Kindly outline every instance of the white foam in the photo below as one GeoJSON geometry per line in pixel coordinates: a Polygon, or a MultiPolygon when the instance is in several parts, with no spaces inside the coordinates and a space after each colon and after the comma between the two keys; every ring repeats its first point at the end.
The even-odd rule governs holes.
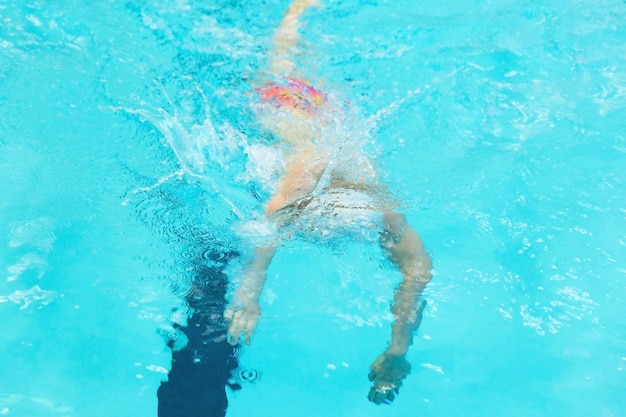
{"type": "Polygon", "coordinates": [[[8,267],[7,270],[11,275],[7,277],[7,281],[14,281],[20,278],[23,273],[29,270],[35,270],[38,279],[41,279],[48,269],[48,263],[44,258],[35,253],[27,253],[20,257],[17,263],[8,267]]]}
{"type": "Polygon", "coordinates": [[[285,161],[284,160],[284,155],[280,148],[275,146],[259,144],[253,144],[245,147],[244,152],[248,156],[244,173],[238,176],[237,180],[244,183],[254,181],[258,182],[266,192],[273,193],[280,175],[284,170],[285,161]]]}
{"type": "Polygon", "coordinates": [[[25,245],[30,245],[43,252],[48,253],[52,250],[53,245],[56,240],[53,223],[50,219],[44,217],[40,217],[36,219],[23,222],[13,226],[11,229],[11,238],[8,245],[13,248],[25,245]]]}
{"type": "Polygon", "coordinates": [[[17,290],[6,296],[0,295],[0,303],[4,303],[10,301],[16,304],[23,304],[19,309],[26,309],[30,305],[34,303],[42,305],[46,305],[53,301],[57,294],[54,291],[42,290],[37,284],[28,290],[17,290]]]}

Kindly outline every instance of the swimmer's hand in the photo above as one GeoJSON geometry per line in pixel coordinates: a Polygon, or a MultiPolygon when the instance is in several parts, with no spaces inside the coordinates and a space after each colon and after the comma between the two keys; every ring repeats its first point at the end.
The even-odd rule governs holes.
{"type": "Polygon", "coordinates": [[[395,355],[383,353],[374,361],[370,367],[371,370],[368,377],[373,384],[368,396],[369,400],[376,404],[384,403],[389,405],[394,399],[396,394],[398,394],[404,378],[410,373],[411,365],[406,359],[404,355],[395,355]]]}
{"type": "Polygon", "coordinates": [[[261,312],[258,302],[254,301],[249,301],[244,307],[236,308],[229,306],[225,311],[224,316],[230,323],[228,331],[230,345],[236,345],[238,342],[241,334],[243,333],[245,337],[245,343],[250,345],[251,337],[259,321],[261,312]]]}
{"type": "Polygon", "coordinates": [[[250,345],[250,340],[260,318],[261,310],[259,304],[259,299],[265,282],[267,277],[267,270],[275,252],[275,246],[268,246],[264,247],[258,247],[252,260],[246,265],[241,284],[233,294],[233,300],[226,310],[224,314],[225,319],[230,322],[228,333],[231,345],[236,345],[242,333],[244,334],[246,343],[250,345]]]}

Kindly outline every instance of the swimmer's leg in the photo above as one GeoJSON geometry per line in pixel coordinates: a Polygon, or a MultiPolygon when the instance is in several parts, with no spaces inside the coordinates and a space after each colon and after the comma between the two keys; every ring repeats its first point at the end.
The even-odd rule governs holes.
{"type": "Polygon", "coordinates": [[[298,35],[300,16],[310,7],[319,5],[319,0],[294,0],[286,11],[280,24],[274,36],[274,42],[275,48],[271,55],[273,55],[269,73],[276,76],[294,73],[295,68],[295,64],[290,58],[293,53],[298,42],[299,34],[298,35]]]}
{"type": "Polygon", "coordinates": [[[410,365],[405,356],[412,341],[414,333],[420,325],[425,302],[420,299],[422,292],[431,279],[432,262],[425,250],[419,236],[406,221],[403,215],[393,212],[388,212],[384,214],[385,222],[385,229],[381,235],[381,245],[387,253],[388,257],[398,268],[402,274],[403,280],[395,291],[392,311],[395,317],[395,321],[392,326],[392,333],[391,342],[388,347],[374,362],[370,367],[371,371],[369,377],[373,384],[368,398],[378,404],[392,401],[404,379],[410,371],[410,365]]]}

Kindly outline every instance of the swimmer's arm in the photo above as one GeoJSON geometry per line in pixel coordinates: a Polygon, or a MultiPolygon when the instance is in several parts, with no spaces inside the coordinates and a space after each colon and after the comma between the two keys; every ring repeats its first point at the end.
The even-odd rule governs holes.
{"type": "Polygon", "coordinates": [[[306,9],[319,4],[318,0],[294,0],[290,5],[285,13],[281,22],[274,36],[275,49],[272,53],[272,61],[269,73],[276,75],[282,75],[292,73],[296,66],[290,57],[295,51],[299,36],[298,32],[299,28],[300,18],[306,9]]]}
{"type": "Polygon", "coordinates": [[[236,301],[246,304],[252,302],[257,303],[262,292],[267,276],[267,271],[276,251],[276,246],[256,247],[254,258],[246,265],[244,270],[243,279],[240,286],[236,291],[235,296],[236,301]]]}
{"type": "Polygon", "coordinates": [[[395,291],[392,312],[395,318],[392,328],[391,341],[384,352],[376,358],[370,367],[369,379],[374,383],[367,398],[376,403],[391,402],[401,386],[405,377],[410,373],[411,365],[406,359],[406,354],[412,342],[414,334],[421,322],[425,302],[421,300],[422,293],[431,278],[432,261],[424,249],[419,236],[406,221],[403,215],[393,212],[386,212],[384,216],[385,220],[385,229],[381,236],[381,245],[386,251],[389,258],[398,268],[402,274],[403,280],[395,291]]]}
{"type": "Polygon", "coordinates": [[[407,351],[412,342],[413,336],[420,324],[425,303],[418,298],[427,281],[409,278],[405,278],[396,291],[392,311],[395,317],[395,321],[392,326],[392,339],[386,350],[376,358],[370,367],[369,379],[373,384],[368,395],[368,399],[377,404],[390,403],[399,391],[405,377],[410,373],[411,365],[406,358],[407,351]]]}
{"type": "Polygon", "coordinates": [[[431,279],[432,262],[425,250],[419,236],[405,220],[403,216],[396,213],[386,213],[385,218],[387,225],[387,242],[382,242],[391,261],[397,265],[404,279],[395,291],[392,309],[395,319],[392,329],[392,335],[391,342],[386,351],[389,355],[405,355],[412,341],[414,332],[421,325],[422,312],[425,303],[420,299],[424,289],[431,279]]]}
{"type": "Polygon", "coordinates": [[[267,278],[267,271],[275,253],[276,246],[258,247],[254,256],[250,262],[245,267],[241,284],[234,293],[233,300],[224,313],[225,318],[230,321],[228,332],[230,339],[230,343],[234,345],[238,342],[240,335],[244,332],[246,344],[250,344],[251,337],[258,323],[261,312],[259,304],[259,299],[267,278]]]}
{"type": "Polygon", "coordinates": [[[266,215],[270,215],[276,211],[288,205],[298,198],[312,191],[315,187],[319,178],[325,167],[326,161],[322,158],[316,157],[313,151],[306,150],[292,156],[286,165],[284,174],[278,183],[277,191],[268,202],[265,212],[266,215]]]}
{"type": "Polygon", "coordinates": [[[412,343],[414,333],[419,327],[421,323],[423,309],[426,303],[420,300],[420,296],[426,284],[430,279],[430,274],[428,277],[418,278],[405,278],[395,291],[392,309],[395,319],[392,328],[391,342],[386,351],[386,354],[396,356],[405,356],[409,347],[412,343]]]}

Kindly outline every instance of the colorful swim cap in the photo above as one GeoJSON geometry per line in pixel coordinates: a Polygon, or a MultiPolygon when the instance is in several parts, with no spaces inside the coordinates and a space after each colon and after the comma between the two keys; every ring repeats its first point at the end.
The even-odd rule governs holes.
{"type": "Polygon", "coordinates": [[[284,106],[309,113],[313,113],[317,107],[325,103],[326,99],[323,94],[305,81],[289,77],[285,77],[283,82],[275,82],[267,83],[259,89],[262,101],[273,105],[276,107],[282,107],[284,106]]]}

